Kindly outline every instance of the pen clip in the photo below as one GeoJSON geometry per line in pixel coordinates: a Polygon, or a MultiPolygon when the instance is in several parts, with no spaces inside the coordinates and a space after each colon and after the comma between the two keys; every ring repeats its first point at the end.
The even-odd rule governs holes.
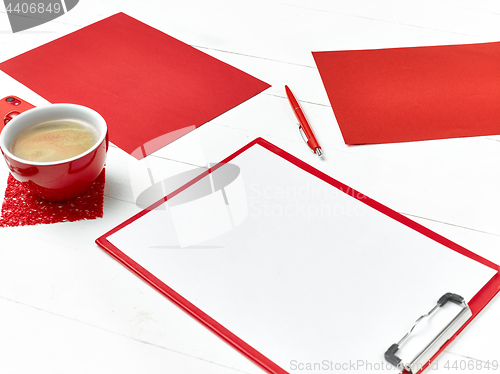
{"type": "Polygon", "coordinates": [[[313,153],[315,153],[315,151],[310,148],[308,144],[308,140],[306,135],[302,128],[302,127],[299,123],[298,125],[298,129],[299,133],[306,144],[307,148],[313,153]]]}

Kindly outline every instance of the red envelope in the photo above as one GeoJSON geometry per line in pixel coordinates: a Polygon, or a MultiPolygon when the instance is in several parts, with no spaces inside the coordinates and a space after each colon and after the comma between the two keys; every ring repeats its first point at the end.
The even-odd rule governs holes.
{"type": "Polygon", "coordinates": [[[500,134],[500,42],[478,44],[367,50],[312,52],[346,144],[371,144],[500,134]]]}
{"type": "Polygon", "coordinates": [[[119,13],[20,55],[0,64],[0,69],[51,102],[68,102],[87,106],[99,112],[108,122],[110,141],[127,152],[140,159],[164,146],[172,141],[268,88],[268,84],[253,77],[123,13],[119,13]]]}

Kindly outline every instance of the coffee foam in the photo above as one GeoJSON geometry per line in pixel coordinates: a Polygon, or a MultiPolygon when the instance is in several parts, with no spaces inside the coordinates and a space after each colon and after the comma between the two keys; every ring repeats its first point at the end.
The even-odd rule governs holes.
{"type": "Polygon", "coordinates": [[[17,136],[12,145],[11,153],[17,157],[28,161],[39,162],[50,162],[59,161],[72,158],[87,151],[95,145],[99,137],[95,128],[90,124],[82,120],[70,119],[63,119],[40,123],[32,126],[24,130],[17,136]]]}

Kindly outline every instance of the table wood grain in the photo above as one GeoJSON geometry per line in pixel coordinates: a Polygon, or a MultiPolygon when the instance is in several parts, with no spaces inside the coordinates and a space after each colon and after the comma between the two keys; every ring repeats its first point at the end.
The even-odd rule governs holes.
{"type": "MultiPolygon", "coordinates": [[[[257,137],[262,137],[333,177],[494,262],[500,263],[500,136],[494,136],[366,146],[345,146],[310,51],[420,46],[500,41],[500,2],[485,0],[354,1],[326,0],[192,0],[178,1],[84,0],[64,16],[32,29],[12,34],[4,6],[0,7],[0,61],[5,60],[118,12],[124,12],[219,59],[239,68],[271,84],[271,88],[209,122],[193,132],[153,154],[150,161],[156,178],[165,177],[221,160],[257,137]],[[309,152],[299,136],[284,91],[285,83],[292,88],[314,129],[325,154],[323,161],[309,152]],[[200,142],[204,156],[189,152],[189,142],[200,142]]],[[[130,156],[112,144],[107,163],[104,217],[97,220],[0,229],[0,373],[152,373],[258,374],[262,370],[176,307],[97,247],[94,240],[140,210],[135,202],[130,156]]],[[[445,352],[431,372],[496,372],[480,365],[500,359],[500,303],[498,296],[445,352]],[[457,369],[444,367],[448,363],[458,362],[457,369]]],[[[0,71],[0,97],[14,94],[36,105],[46,104],[46,100],[0,71]]],[[[8,173],[5,163],[0,162],[0,201],[5,189],[8,173]]],[[[425,275],[425,269],[412,269],[410,263],[405,276],[425,275]]],[[[403,295],[394,304],[406,302],[403,295]]]]}

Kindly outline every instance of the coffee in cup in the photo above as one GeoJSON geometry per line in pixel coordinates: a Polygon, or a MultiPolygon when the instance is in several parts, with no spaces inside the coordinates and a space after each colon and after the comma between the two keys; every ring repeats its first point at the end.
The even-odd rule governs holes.
{"type": "Polygon", "coordinates": [[[30,109],[19,114],[7,123],[0,134],[0,148],[11,174],[29,190],[34,194],[48,201],[65,201],[79,197],[87,191],[100,174],[105,164],[109,142],[106,122],[100,114],[89,108],[80,105],[68,104],[51,104],[46,106],[30,109]]]}
{"type": "Polygon", "coordinates": [[[59,161],[72,158],[87,151],[97,142],[99,135],[92,125],[81,120],[71,119],[63,119],[36,124],[22,131],[17,137],[12,144],[11,149],[12,154],[21,159],[38,162],[50,162],[59,161]]]}

